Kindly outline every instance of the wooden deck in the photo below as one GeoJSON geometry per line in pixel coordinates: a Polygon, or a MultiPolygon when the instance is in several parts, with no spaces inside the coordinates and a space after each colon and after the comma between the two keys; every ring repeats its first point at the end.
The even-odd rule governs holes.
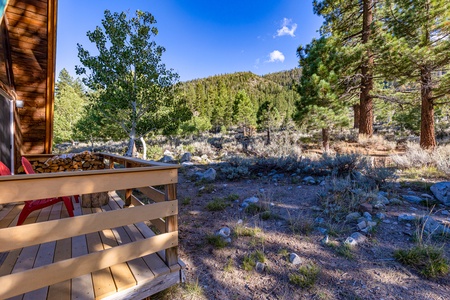
{"type": "MultiPolygon", "coordinates": [[[[23,205],[0,199],[4,206],[0,213],[0,299],[142,299],[182,281],[184,264],[177,257],[178,234],[176,225],[177,205],[175,184],[168,184],[165,189],[166,193],[149,186],[140,187],[140,191],[156,201],[152,204],[143,205],[127,188],[124,194],[130,197],[132,204],[124,208],[125,202],[114,192],[110,192],[110,202],[101,208],[83,208],[73,200],[75,217],[70,218],[64,206],[60,203],[31,213],[22,226],[15,226],[23,205]],[[149,228],[150,221],[158,229],[156,234],[149,228]]],[[[123,172],[121,182],[127,181],[124,176],[134,177],[136,187],[142,185],[137,178],[150,174],[149,170],[143,172],[135,168],[128,170],[112,170],[111,174],[106,175],[111,182],[99,188],[88,188],[92,191],[110,190],[110,186],[119,183],[111,176],[116,171],[123,172]]],[[[77,172],[86,174],[75,176],[76,174],[53,174],[41,174],[33,175],[39,183],[51,179],[59,179],[65,181],[64,177],[72,177],[72,182],[81,181],[86,176],[95,182],[102,182],[94,176],[105,171],[77,172]]],[[[161,176],[161,167],[157,165],[155,171],[160,177],[156,184],[173,182],[173,169],[169,170],[172,175],[161,176]]],[[[15,175],[7,178],[24,178],[29,176],[15,175]]],[[[58,195],[53,193],[42,192],[47,197],[58,195]]],[[[14,181],[18,188],[23,180],[14,181]]],[[[74,192],[69,187],[65,194],[74,192]]],[[[37,191],[38,198],[45,198],[37,191]]],[[[79,188],[81,194],[87,188],[79,188]]],[[[0,178],[0,191],[2,188],[2,178],[0,178]]],[[[33,182],[28,182],[27,186],[33,186],[33,182]]]]}

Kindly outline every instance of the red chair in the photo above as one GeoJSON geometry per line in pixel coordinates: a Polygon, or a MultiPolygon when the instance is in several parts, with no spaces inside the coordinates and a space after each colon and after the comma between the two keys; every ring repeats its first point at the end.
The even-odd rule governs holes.
{"type": "Polygon", "coordinates": [[[0,176],[9,175],[11,175],[10,169],[2,162],[0,160],[0,176]]]}
{"type": "MultiPolygon", "coordinates": [[[[62,201],[66,207],[67,210],[70,217],[74,217],[73,210],[73,205],[69,197],[65,196],[64,197],[46,198],[48,199],[33,200],[25,201],[25,205],[20,214],[18,220],[17,225],[22,225],[25,220],[30,213],[36,210],[44,208],[52,205],[62,201]]],[[[25,157],[22,157],[22,164],[26,173],[29,174],[35,174],[31,164],[25,157]]]]}

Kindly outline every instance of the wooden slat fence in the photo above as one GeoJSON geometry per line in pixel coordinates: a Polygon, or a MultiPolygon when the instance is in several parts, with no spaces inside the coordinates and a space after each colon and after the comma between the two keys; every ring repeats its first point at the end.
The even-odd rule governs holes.
{"type": "Polygon", "coordinates": [[[178,227],[177,223],[178,203],[176,196],[177,172],[178,166],[158,163],[151,163],[140,160],[102,153],[106,164],[113,168],[116,163],[128,168],[89,171],[53,173],[26,175],[0,176],[0,204],[35,199],[123,190],[127,198],[124,203],[130,205],[129,208],[98,212],[90,214],[0,229],[0,252],[14,251],[18,249],[56,241],[63,243],[65,239],[102,231],[151,220],[161,233],[152,237],[119,245],[112,245],[110,248],[91,253],[68,258],[64,255],[53,263],[34,268],[0,276],[0,299],[5,299],[99,270],[154,253],[162,251],[167,266],[172,269],[178,264],[178,227]],[[135,194],[137,190],[148,198],[144,201],[140,200],[135,194]]]}

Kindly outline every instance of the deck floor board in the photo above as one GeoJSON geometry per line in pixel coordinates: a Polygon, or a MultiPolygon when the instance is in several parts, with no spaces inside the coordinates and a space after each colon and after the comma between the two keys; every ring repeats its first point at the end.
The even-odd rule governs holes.
{"type": "MultiPolygon", "coordinates": [[[[8,300],[31,299],[35,300],[46,299],[84,299],[88,300],[105,298],[112,299],[122,299],[120,295],[132,295],[141,285],[146,289],[151,286],[153,280],[164,280],[162,276],[167,276],[168,281],[177,281],[177,274],[171,274],[170,270],[166,265],[160,255],[155,253],[81,276],[11,298],[8,300]]],[[[152,232],[144,223],[140,223],[77,236],[62,240],[50,242],[21,249],[13,250],[7,253],[0,253],[0,276],[49,264],[73,257],[77,257],[98,251],[144,239],[148,237],[148,232],[145,228],[152,232]],[[142,234],[143,228],[146,234],[142,234]]],[[[23,224],[26,224],[69,217],[65,206],[61,202],[54,205],[31,213],[23,224]]],[[[74,215],[78,216],[103,211],[122,209],[124,203],[117,194],[113,194],[110,199],[109,204],[99,209],[82,208],[80,204],[73,201],[74,207],[74,215]]],[[[0,228],[15,226],[20,212],[24,204],[11,204],[5,206],[0,212],[0,228]]]]}

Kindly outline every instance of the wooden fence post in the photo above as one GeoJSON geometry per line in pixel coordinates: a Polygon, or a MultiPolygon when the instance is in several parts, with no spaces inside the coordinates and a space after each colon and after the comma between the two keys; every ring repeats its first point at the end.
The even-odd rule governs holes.
{"type": "MultiPolygon", "coordinates": [[[[178,246],[174,246],[165,250],[165,257],[167,266],[172,270],[172,266],[178,264],[178,246]]],[[[166,229],[166,233],[178,231],[178,211],[174,216],[169,216],[165,218],[166,229]]],[[[177,200],[177,184],[170,184],[165,186],[165,201],[177,200]]]]}
{"type": "MultiPolygon", "coordinates": [[[[132,189],[126,189],[125,192],[125,199],[124,203],[125,201],[124,207],[129,207],[131,204],[132,189]]],[[[125,162],[124,166],[125,168],[129,168],[130,166],[131,165],[127,162],[125,162]]]]}

